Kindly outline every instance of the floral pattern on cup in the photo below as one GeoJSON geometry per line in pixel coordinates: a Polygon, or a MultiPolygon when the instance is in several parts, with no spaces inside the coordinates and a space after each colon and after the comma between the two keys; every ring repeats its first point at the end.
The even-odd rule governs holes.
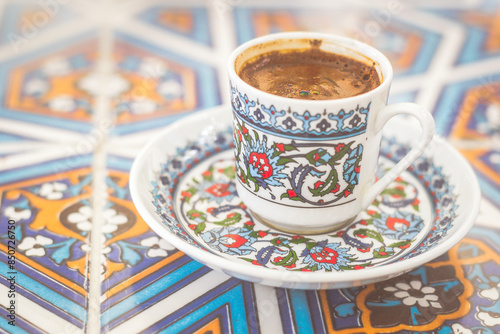
{"type": "MultiPolygon", "coordinates": [[[[180,149],[162,165],[153,190],[154,204],[166,227],[180,238],[204,250],[228,257],[239,259],[253,265],[282,270],[327,271],[359,270],[368,267],[384,265],[418,254],[435,246],[451,227],[457,208],[454,201],[453,190],[441,168],[434,166],[432,159],[422,158],[412,167],[413,176],[406,175],[397,179],[365,212],[361,213],[353,224],[335,233],[311,236],[294,235],[273,230],[256,220],[237,195],[235,188],[237,173],[234,166],[231,138],[233,131],[229,129],[207,141],[205,137],[180,149]],[[431,233],[427,231],[428,224],[432,224],[431,233]]],[[[379,173],[384,172],[389,160],[397,160],[409,149],[391,140],[383,139],[382,154],[385,158],[379,173]]]]}
{"type": "Polygon", "coordinates": [[[281,135],[293,138],[348,138],[365,132],[371,103],[366,106],[357,106],[355,109],[349,110],[324,111],[323,113],[312,114],[308,111],[292,111],[291,107],[287,110],[279,110],[273,105],[267,106],[259,103],[259,100],[251,98],[246,94],[241,94],[236,87],[231,84],[231,102],[233,111],[252,125],[264,131],[281,135]]]}
{"type": "Polygon", "coordinates": [[[341,204],[341,200],[350,196],[358,183],[363,151],[363,145],[354,141],[339,141],[335,143],[324,143],[319,147],[311,147],[310,143],[284,139],[269,145],[266,134],[260,139],[257,132],[237,117],[234,117],[235,130],[233,138],[236,149],[237,179],[247,188],[260,197],[276,200],[278,196],[280,201],[289,205],[299,202],[320,206],[329,206],[341,204]]]}

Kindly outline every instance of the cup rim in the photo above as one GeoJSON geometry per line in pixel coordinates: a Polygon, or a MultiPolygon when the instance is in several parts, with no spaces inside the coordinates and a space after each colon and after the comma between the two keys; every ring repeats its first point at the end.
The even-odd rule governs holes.
{"type": "Polygon", "coordinates": [[[235,48],[229,57],[228,64],[228,71],[230,80],[234,77],[238,82],[238,86],[242,86],[246,92],[250,92],[280,102],[293,104],[300,103],[305,103],[312,106],[317,105],[337,103],[348,103],[360,99],[383,93],[388,91],[393,78],[393,72],[392,65],[384,54],[372,46],[360,41],[351,38],[338,35],[324,33],[312,32],[295,31],[293,32],[283,32],[270,34],[255,38],[244,43],[235,48]],[[257,45],[281,39],[319,39],[339,44],[377,62],[380,66],[382,73],[382,83],[375,88],[367,92],[358,95],[336,99],[314,100],[290,98],[272,94],[256,88],[247,83],[236,73],[235,66],[235,62],[238,56],[251,47],[257,45]]]}

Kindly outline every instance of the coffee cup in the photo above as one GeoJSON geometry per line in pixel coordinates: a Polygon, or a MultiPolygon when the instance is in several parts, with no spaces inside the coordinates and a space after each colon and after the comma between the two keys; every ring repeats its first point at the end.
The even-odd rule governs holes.
{"type": "Polygon", "coordinates": [[[420,156],[434,135],[434,122],[430,113],[422,107],[413,103],[386,104],[393,75],[392,65],[381,52],[368,45],[352,39],[320,33],[292,32],[268,35],[254,39],[237,47],[231,55],[228,62],[236,165],[236,186],[238,194],[257,219],[269,226],[286,232],[304,234],[322,233],[340,228],[353,221],[358,214],[367,208],[382,191],[420,156]],[[376,175],[382,129],[389,119],[399,114],[407,114],[418,120],[422,128],[421,137],[411,151],[380,179],[376,180],[376,175]]]}

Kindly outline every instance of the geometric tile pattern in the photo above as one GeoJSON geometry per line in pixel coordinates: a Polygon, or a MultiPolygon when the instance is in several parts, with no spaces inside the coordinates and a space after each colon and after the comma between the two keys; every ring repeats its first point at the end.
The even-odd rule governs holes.
{"type": "Polygon", "coordinates": [[[85,35],[52,44],[40,50],[17,57],[0,65],[2,96],[2,103],[0,107],[0,116],[40,124],[82,132],[90,132],[93,110],[95,102],[95,82],[89,81],[89,76],[99,56],[96,51],[97,39],[85,35]]]}
{"type": "Polygon", "coordinates": [[[138,19],[159,29],[171,32],[203,44],[212,45],[212,38],[210,32],[210,27],[208,19],[208,10],[204,7],[196,7],[188,8],[167,6],[163,5],[164,6],[152,6],[146,9],[137,15],[138,19]]]}
{"type": "Polygon", "coordinates": [[[452,20],[460,21],[465,29],[465,39],[462,50],[458,55],[458,63],[468,63],[483,59],[494,57],[500,55],[500,41],[498,37],[499,32],[500,10],[500,5],[497,1],[491,0],[484,0],[480,6],[465,10],[435,10],[437,14],[452,20]]]}
{"type": "Polygon", "coordinates": [[[471,8],[458,1],[431,5],[401,3],[399,7],[380,2],[354,6],[348,3],[331,4],[224,1],[205,2],[84,2],[45,1],[26,3],[1,2],[0,37],[0,304],[4,310],[0,332],[27,333],[356,333],[500,333],[500,231],[497,225],[500,208],[500,70],[499,18],[500,8],[497,1],[483,0],[471,8]],[[131,200],[128,187],[130,167],[135,156],[152,135],[181,117],[208,108],[217,108],[227,100],[225,62],[228,52],[241,42],[270,32],[308,30],[346,35],[363,40],[382,50],[394,65],[396,74],[389,102],[413,101],[425,105],[435,116],[437,132],[455,145],[476,171],[484,198],[478,223],[461,243],[439,258],[397,278],[375,284],[349,289],[310,291],[278,289],[239,280],[203,266],[158,237],[140,217],[131,200]],[[8,323],[8,315],[14,315],[16,328],[8,323]],[[418,295],[408,296],[402,291],[411,291],[418,295]],[[13,300],[15,309],[6,313],[13,300]]]}

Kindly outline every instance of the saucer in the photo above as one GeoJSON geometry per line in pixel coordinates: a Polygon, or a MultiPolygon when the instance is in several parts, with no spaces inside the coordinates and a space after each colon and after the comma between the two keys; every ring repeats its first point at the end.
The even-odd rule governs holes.
{"type": "MultiPolygon", "coordinates": [[[[400,275],[441,255],[460,241],[472,227],[479,209],[480,191],[475,175],[463,157],[441,138],[435,138],[422,157],[380,194],[369,208],[357,216],[351,223],[339,230],[313,235],[304,235],[282,232],[264,224],[251,213],[237,195],[232,144],[232,124],[230,107],[220,107],[215,109],[197,113],[172,124],[146,146],[134,162],[130,176],[130,187],[133,200],[141,216],[157,234],[194,259],[214,269],[244,280],[277,287],[307,289],[324,289],[352,287],[376,282],[400,275]]],[[[413,139],[419,138],[419,130],[405,119],[394,118],[384,129],[379,162],[379,174],[381,175],[409,152],[413,139]]]]}

